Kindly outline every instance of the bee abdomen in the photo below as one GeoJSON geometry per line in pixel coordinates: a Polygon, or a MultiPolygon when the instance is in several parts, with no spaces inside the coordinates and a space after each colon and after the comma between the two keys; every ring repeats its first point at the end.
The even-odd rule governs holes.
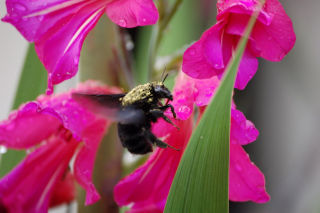
{"type": "Polygon", "coordinates": [[[145,136],[144,131],[141,126],[137,126],[132,124],[126,125],[118,123],[118,134],[121,142],[123,146],[127,148],[131,153],[136,154],[145,154],[149,152],[152,152],[152,145],[145,136]]]}

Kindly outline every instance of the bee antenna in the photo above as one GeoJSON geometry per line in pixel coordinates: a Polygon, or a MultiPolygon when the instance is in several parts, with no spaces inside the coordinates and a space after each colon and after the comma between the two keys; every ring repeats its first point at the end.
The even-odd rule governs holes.
{"type": "Polygon", "coordinates": [[[168,73],[166,73],[166,69],[167,70],[165,65],[164,71],[163,71],[161,76],[162,82],[163,84],[168,76],[168,73]],[[165,72],[166,74],[163,79],[163,76],[165,72]]]}

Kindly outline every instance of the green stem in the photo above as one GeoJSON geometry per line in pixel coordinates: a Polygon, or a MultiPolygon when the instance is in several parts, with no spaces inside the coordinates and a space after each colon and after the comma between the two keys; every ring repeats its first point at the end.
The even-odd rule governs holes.
{"type": "Polygon", "coordinates": [[[160,19],[158,24],[153,28],[152,35],[150,40],[149,57],[149,71],[148,80],[150,80],[151,74],[155,72],[155,68],[154,68],[157,55],[160,44],[163,38],[163,35],[167,28],[171,20],[177,11],[182,2],[182,0],[176,0],[175,2],[169,11],[170,12],[164,12],[163,19],[160,15],[160,19]]]}
{"type": "Polygon", "coordinates": [[[130,40],[132,39],[128,38],[129,35],[127,34],[125,29],[120,27],[117,27],[117,32],[118,44],[119,48],[121,51],[118,58],[120,62],[121,70],[122,71],[128,85],[131,90],[133,88],[135,84],[135,80],[133,76],[133,74],[132,57],[127,47],[127,43],[132,41],[130,40]]]}

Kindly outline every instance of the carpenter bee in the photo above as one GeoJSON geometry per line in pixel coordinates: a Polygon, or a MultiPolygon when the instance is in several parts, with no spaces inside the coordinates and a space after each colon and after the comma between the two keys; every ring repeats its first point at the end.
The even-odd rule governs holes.
{"type": "Polygon", "coordinates": [[[167,74],[161,82],[152,82],[136,86],[132,90],[125,94],[112,94],[108,95],[100,94],[87,94],[73,93],[72,98],[82,105],[90,110],[107,118],[118,122],[118,134],[123,147],[127,148],[130,153],[137,154],[145,154],[153,151],[153,144],[161,148],[165,148],[169,147],[173,149],[178,150],[157,138],[151,131],[151,125],[156,122],[160,118],[173,125],[176,127],[175,125],[164,113],[169,107],[173,116],[176,119],[176,114],[172,105],[168,104],[169,100],[173,101],[173,97],[169,89],[164,85],[164,81],[167,76],[167,74]],[[163,99],[167,99],[167,102],[163,105],[161,101],[163,99]]]}

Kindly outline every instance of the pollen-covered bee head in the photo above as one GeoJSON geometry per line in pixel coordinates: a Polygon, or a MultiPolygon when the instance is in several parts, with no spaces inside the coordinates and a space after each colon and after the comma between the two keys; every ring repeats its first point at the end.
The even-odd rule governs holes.
{"type": "Polygon", "coordinates": [[[166,98],[172,101],[173,99],[173,97],[170,91],[163,83],[164,82],[152,82],[152,87],[153,85],[154,92],[158,98],[166,98]]]}

